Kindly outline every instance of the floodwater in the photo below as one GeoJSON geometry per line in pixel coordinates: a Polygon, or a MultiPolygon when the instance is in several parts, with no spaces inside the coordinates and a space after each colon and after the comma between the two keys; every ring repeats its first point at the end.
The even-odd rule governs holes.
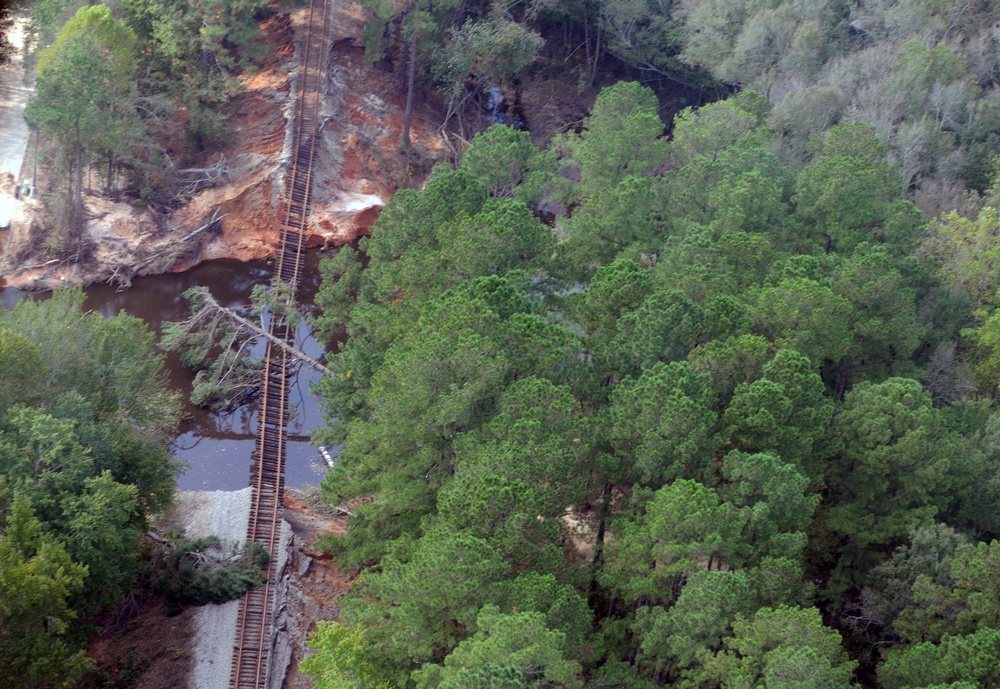
{"type": "MultiPolygon", "coordinates": [[[[191,405],[188,400],[194,375],[182,366],[174,355],[168,353],[166,363],[171,386],[182,395],[186,418],[173,445],[173,456],[187,466],[177,482],[181,490],[237,490],[247,487],[257,425],[256,410],[244,407],[231,413],[217,413],[191,405]]],[[[93,285],[85,288],[85,309],[99,312],[109,317],[122,311],[142,319],[159,335],[162,321],[183,321],[189,314],[188,305],[181,295],[192,286],[206,286],[221,304],[234,309],[246,308],[253,286],[269,282],[272,270],[271,261],[242,262],[224,259],[206,262],[184,273],[135,278],[130,288],[120,291],[110,285],[93,285]]],[[[318,451],[309,442],[308,433],[322,421],[316,402],[309,393],[309,385],[319,377],[319,373],[302,366],[291,379],[290,407],[294,410],[288,430],[286,485],[297,488],[318,484],[327,468],[318,451]]],[[[301,304],[311,305],[319,283],[318,261],[327,255],[319,251],[309,251],[299,296],[301,304]]],[[[318,359],[324,351],[304,324],[298,332],[297,346],[310,356],[318,359]]],[[[2,291],[3,307],[10,308],[27,293],[6,287],[2,291]]]]}

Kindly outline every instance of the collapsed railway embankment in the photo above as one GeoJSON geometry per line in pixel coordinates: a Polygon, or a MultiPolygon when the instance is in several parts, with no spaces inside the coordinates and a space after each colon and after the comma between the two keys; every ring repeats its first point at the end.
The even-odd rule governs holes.
{"type": "MultiPolygon", "coordinates": [[[[326,556],[312,551],[311,544],[321,532],[343,532],[344,516],[330,517],[311,512],[301,500],[286,499],[277,567],[274,614],[276,632],[272,649],[272,664],[275,669],[267,689],[306,689],[312,682],[297,672],[298,664],[307,652],[306,639],[314,620],[334,619],[339,598],[348,588],[348,579],[326,556]]],[[[154,605],[130,622],[130,629],[94,646],[92,652],[103,664],[112,665],[111,656],[141,655],[144,659],[143,670],[139,678],[141,686],[153,689],[215,689],[228,686],[239,601],[189,608],[176,617],[164,617],[154,605]]],[[[157,523],[156,528],[160,532],[182,531],[191,538],[217,535],[226,546],[245,542],[251,501],[249,488],[238,491],[183,491],[178,493],[174,509],[157,523]]]]}
{"type": "MultiPolygon", "coordinates": [[[[231,136],[223,149],[206,152],[199,166],[215,169],[213,182],[200,189],[186,203],[166,214],[92,193],[85,196],[88,219],[85,232],[90,252],[83,260],[49,255],[43,240],[45,216],[40,200],[18,201],[10,231],[0,230],[0,249],[7,249],[0,271],[5,285],[30,289],[49,289],[62,286],[110,281],[126,284],[135,276],[181,271],[213,258],[257,259],[273,256],[277,250],[280,201],[291,155],[291,122],[306,8],[290,13],[276,6],[274,14],[263,23],[261,40],[269,55],[256,71],[238,77],[242,91],[229,105],[231,136]]],[[[323,126],[318,148],[314,187],[314,211],[306,229],[308,246],[330,246],[346,243],[367,232],[383,206],[401,184],[419,184],[421,175],[446,156],[437,132],[440,115],[425,105],[416,108],[411,135],[419,161],[408,167],[399,150],[405,98],[394,75],[366,64],[357,38],[363,29],[364,11],[356,2],[346,1],[331,7],[326,75],[323,90],[323,126]]],[[[39,167],[39,192],[45,192],[45,164],[39,167]]],[[[33,169],[31,146],[21,171],[33,169]]],[[[13,183],[6,194],[13,201],[13,183]]]]}

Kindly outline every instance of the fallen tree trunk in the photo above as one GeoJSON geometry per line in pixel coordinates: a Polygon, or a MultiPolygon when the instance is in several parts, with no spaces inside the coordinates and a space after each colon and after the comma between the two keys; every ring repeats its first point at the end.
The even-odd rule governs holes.
{"type": "Polygon", "coordinates": [[[189,240],[198,234],[212,227],[228,216],[228,213],[224,214],[221,216],[218,215],[219,208],[217,207],[211,219],[200,227],[186,234],[181,240],[183,242],[189,240]]]}
{"type": "Polygon", "coordinates": [[[219,313],[229,319],[240,327],[250,331],[266,340],[289,354],[289,355],[325,375],[333,377],[333,372],[322,364],[309,356],[280,339],[272,335],[263,328],[218,303],[206,289],[196,292],[197,305],[199,312],[219,313]]]}

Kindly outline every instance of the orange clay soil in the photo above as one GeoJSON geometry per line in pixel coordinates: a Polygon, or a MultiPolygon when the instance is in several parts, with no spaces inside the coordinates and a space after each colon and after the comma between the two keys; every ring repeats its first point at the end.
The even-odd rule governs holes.
{"type": "MultiPolygon", "coordinates": [[[[90,218],[86,226],[87,255],[53,259],[41,237],[42,217],[35,200],[23,205],[0,281],[9,286],[37,289],[110,280],[127,285],[133,276],[185,270],[204,260],[226,257],[248,260],[274,255],[277,244],[278,213],[289,141],[287,119],[291,117],[291,81],[295,73],[297,30],[304,22],[305,10],[290,12],[276,5],[261,26],[260,42],[267,47],[267,56],[255,70],[238,77],[244,90],[223,108],[231,121],[231,137],[221,149],[198,151],[179,135],[167,143],[167,154],[182,168],[207,168],[224,157],[229,176],[221,183],[200,191],[188,202],[164,217],[144,208],[90,194],[84,198],[90,218]],[[216,216],[222,221],[205,231],[189,236],[216,216]]],[[[409,161],[399,150],[405,98],[394,75],[367,64],[355,39],[363,29],[364,13],[356,3],[338,1],[334,6],[323,127],[314,170],[313,213],[307,233],[310,247],[345,244],[368,232],[385,203],[400,185],[418,186],[431,167],[445,158],[444,144],[436,132],[442,115],[427,103],[416,106],[412,127],[413,152],[409,161]]],[[[180,124],[188,118],[183,109],[176,115],[180,124]]],[[[47,167],[40,165],[41,178],[47,167]]]]}

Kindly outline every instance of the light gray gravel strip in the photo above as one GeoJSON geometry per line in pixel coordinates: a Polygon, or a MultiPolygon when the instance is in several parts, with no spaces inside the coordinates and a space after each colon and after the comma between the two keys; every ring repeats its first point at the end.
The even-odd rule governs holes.
{"type": "MultiPolygon", "coordinates": [[[[236,600],[223,604],[202,606],[196,611],[193,655],[194,659],[191,689],[225,689],[229,683],[240,601],[236,600]]],[[[236,543],[241,545],[245,542],[251,502],[251,488],[238,491],[187,491],[178,494],[178,503],[186,502],[190,509],[185,525],[186,536],[193,538],[217,535],[225,544],[236,543]]]]}
{"type": "Polygon", "coordinates": [[[23,116],[24,106],[34,89],[24,83],[24,70],[21,49],[25,36],[26,16],[19,16],[8,34],[12,43],[19,49],[12,62],[0,71],[0,173],[9,172],[18,178],[28,139],[29,131],[23,116]]]}

